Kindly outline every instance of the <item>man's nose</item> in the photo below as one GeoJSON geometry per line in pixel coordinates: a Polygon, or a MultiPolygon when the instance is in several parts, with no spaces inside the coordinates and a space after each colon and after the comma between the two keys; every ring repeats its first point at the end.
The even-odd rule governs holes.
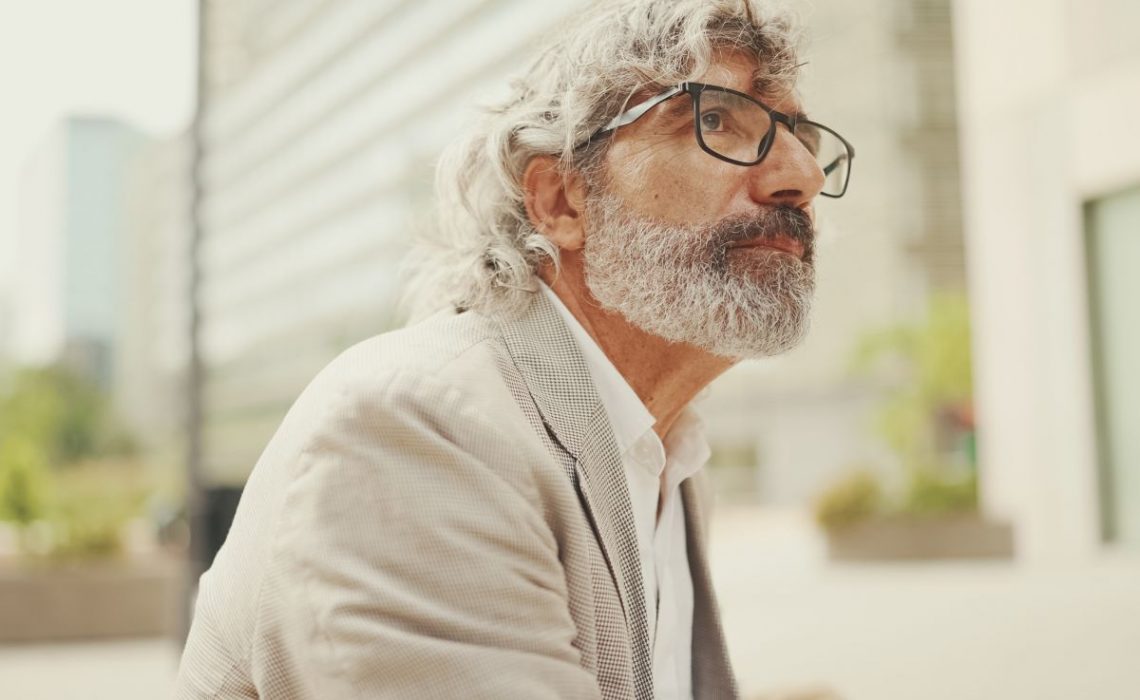
{"type": "Polygon", "coordinates": [[[803,210],[819,195],[825,185],[825,176],[816,159],[803,144],[784,125],[777,125],[773,143],[768,153],[762,162],[750,168],[750,193],[753,200],[761,204],[792,206],[803,210]]]}

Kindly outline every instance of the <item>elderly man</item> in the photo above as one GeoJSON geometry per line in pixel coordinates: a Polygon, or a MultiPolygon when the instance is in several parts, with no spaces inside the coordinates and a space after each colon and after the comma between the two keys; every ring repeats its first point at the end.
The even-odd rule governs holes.
{"type": "Polygon", "coordinates": [[[853,148],[833,131],[805,117],[793,90],[796,64],[791,22],[763,12],[762,0],[625,0],[595,5],[570,22],[497,108],[445,157],[440,166],[441,224],[450,246],[420,272],[452,306],[417,325],[363,342],[341,355],[306,388],[253,471],[228,539],[202,583],[178,682],[179,697],[723,698],[736,694],[705,556],[706,509],[701,469],[708,456],[700,421],[687,405],[705,386],[740,359],[783,352],[804,337],[813,287],[813,203],[818,195],[841,196],[847,187],[853,148]]]}

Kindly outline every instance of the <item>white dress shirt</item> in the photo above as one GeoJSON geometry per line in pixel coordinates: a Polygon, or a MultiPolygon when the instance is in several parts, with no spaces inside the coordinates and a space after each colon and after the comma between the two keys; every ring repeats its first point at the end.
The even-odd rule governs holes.
{"type": "Polygon", "coordinates": [[[710,454],[701,419],[689,408],[685,409],[662,442],[653,429],[656,420],[597,344],[549,287],[542,283],[541,288],[562,316],[581,350],[603,405],[608,414],[623,461],[637,530],[653,659],[655,698],[692,698],[691,680],[693,592],[687,552],[684,513],[681,503],[680,482],[702,469],[710,454]]]}

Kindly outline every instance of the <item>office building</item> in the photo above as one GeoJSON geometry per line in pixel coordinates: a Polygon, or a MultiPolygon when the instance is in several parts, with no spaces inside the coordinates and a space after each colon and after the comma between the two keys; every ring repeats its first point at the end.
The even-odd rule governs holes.
{"type": "Polygon", "coordinates": [[[1092,0],[1077,6],[1063,0],[995,4],[973,0],[959,0],[954,7],[958,31],[965,222],[976,340],[975,355],[983,485],[988,509],[1011,520],[1017,527],[1019,552],[1033,559],[1083,558],[1111,549],[1140,548],[1140,379],[1134,358],[1140,355],[1140,315],[1134,307],[1140,292],[1133,269],[1140,260],[1140,141],[1134,129],[1140,118],[1140,48],[1133,31],[1140,25],[1140,4],[1118,0],[1092,0]]]}
{"type": "Polygon", "coordinates": [[[70,117],[54,128],[29,161],[22,184],[20,219],[12,293],[13,310],[11,349],[14,361],[20,364],[46,364],[63,361],[108,389],[114,384],[114,347],[122,310],[127,302],[121,264],[125,231],[128,226],[126,211],[127,171],[147,138],[132,127],[113,119],[94,117],[70,117]]]}

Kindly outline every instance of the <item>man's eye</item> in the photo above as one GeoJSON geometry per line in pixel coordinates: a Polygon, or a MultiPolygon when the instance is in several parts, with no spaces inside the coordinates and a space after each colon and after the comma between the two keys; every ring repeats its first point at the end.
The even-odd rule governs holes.
{"type": "Polygon", "coordinates": [[[722,115],[718,112],[711,111],[701,114],[701,126],[703,131],[708,132],[713,132],[720,131],[723,127],[723,122],[722,115]]]}

